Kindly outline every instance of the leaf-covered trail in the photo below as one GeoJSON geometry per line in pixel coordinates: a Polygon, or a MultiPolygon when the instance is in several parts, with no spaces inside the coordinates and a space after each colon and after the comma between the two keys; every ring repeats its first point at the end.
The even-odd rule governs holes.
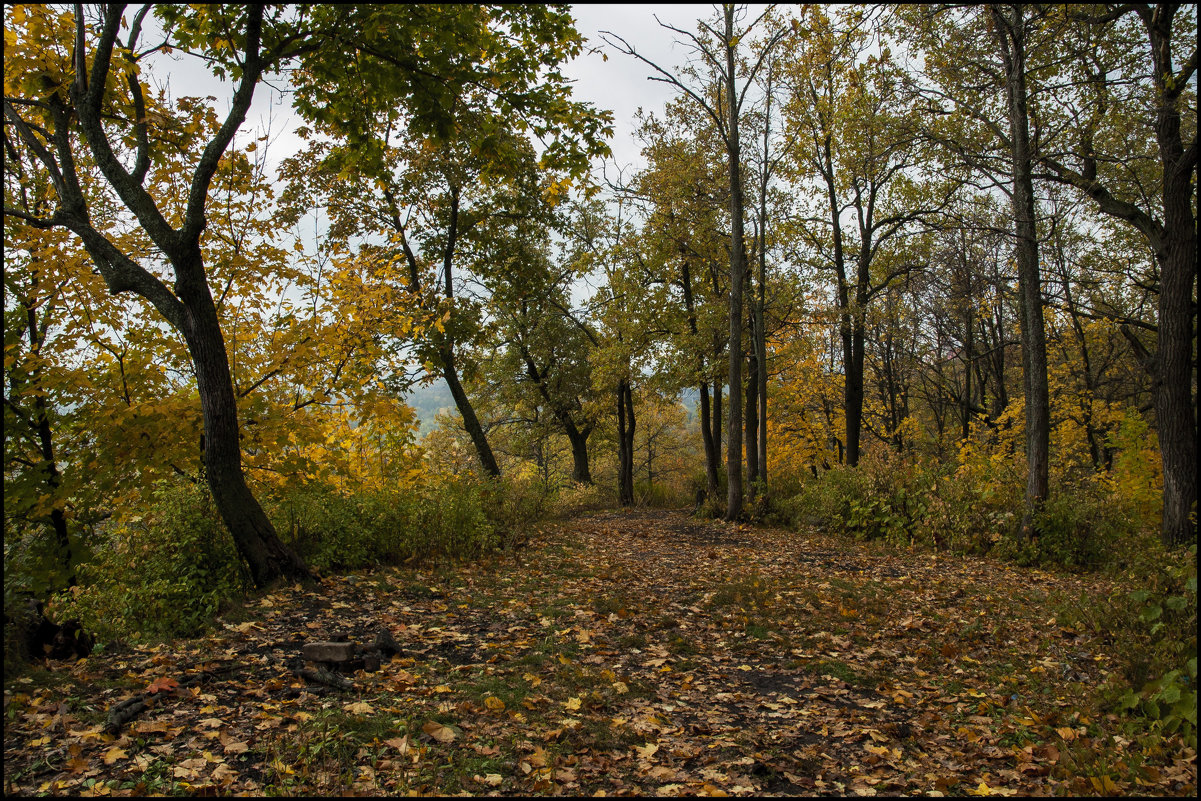
{"type": "Polygon", "coordinates": [[[1142,751],[1081,699],[1104,678],[1113,644],[1056,622],[1056,603],[1109,590],[1096,581],[1009,567],[987,560],[873,549],[823,537],[695,520],[675,511],[604,512],[550,526],[520,557],[436,570],[400,569],[326,579],[316,590],[285,589],[251,603],[216,636],[157,648],[115,650],[5,687],[5,787],[8,792],[129,795],[151,792],[289,793],[658,794],[1192,794],[1196,783],[1195,753],[1187,749],[1142,751]],[[367,643],[381,624],[392,632],[404,652],[375,673],[357,673],[351,693],[307,685],[287,668],[302,643],[339,634],[367,643]],[[150,708],[113,736],[101,731],[109,708],[149,686],[159,687],[150,708]]]}

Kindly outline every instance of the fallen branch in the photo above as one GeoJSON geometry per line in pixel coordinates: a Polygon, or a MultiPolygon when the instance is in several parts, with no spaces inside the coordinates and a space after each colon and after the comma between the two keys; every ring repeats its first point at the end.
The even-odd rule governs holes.
{"type": "Polygon", "coordinates": [[[354,689],[354,683],[322,666],[317,666],[311,669],[293,669],[294,673],[309,682],[321,684],[343,691],[349,691],[354,689]]]}
{"type": "Polygon", "coordinates": [[[147,709],[157,705],[153,698],[169,695],[179,689],[187,688],[204,681],[218,674],[228,672],[240,666],[236,664],[228,664],[220,667],[198,672],[186,677],[171,690],[161,689],[154,692],[139,693],[120,702],[110,709],[104,728],[105,733],[115,734],[127,723],[135,718],[147,709]]]}

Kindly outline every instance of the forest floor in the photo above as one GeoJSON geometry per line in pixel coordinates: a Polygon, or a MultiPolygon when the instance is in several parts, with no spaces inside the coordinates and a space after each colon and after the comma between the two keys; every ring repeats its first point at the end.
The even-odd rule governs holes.
{"type": "Polygon", "coordinates": [[[1113,588],[1098,579],[1007,566],[987,559],[886,550],[821,535],[697,520],[679,511],[605,512],[545,525],[518,560],[509,555],[470,565],[388,569],[326,578],[316,587],[277,590],[227,614],[210,637],[153,646],[111,647],[78,662],[57,662],[5,683],[4,792],[68,795],[233,794],[901,795],[1195,794],[1196,753],[1175,739],[1137,735],[1097,709],[1096,697],[1118,643],[1060,623],[1061,612],[1082,598],[1103,599],[1113,588]],[[349,692],[307,683],[290,670],[302,644],[340,634],[367,644],[384,625],[404,651],[375,672],[356,672],[349,692]],[[110,709],[138,693],[151,705],[114,734],[103,730],[110,709]]]}

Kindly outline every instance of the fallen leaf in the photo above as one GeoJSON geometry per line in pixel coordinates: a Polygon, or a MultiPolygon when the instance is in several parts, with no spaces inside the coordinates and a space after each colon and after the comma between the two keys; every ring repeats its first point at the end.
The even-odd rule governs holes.
{"type": "Polygon", "coordinates": [[[114,764],[115,762],[128,756],[126,751],[116,746],[113,746],[104,753],[103,760],[105,764],[110,765],[114,764]]]}
{"type": "Polygon", "coordinates": [[[454,740],[456,736],[455,732],[452,728],[431,720],[423,724],[422,730],[431,737],[441,743],[448,743],[454,740]]]}
{"type": "Polygon", "coordinates": [[[144,693],[151,694],[155,694],[159,692],[168,692],[173,691],[179,687],[179,682],[175,679],[168,677],[161,677],[156,679],[147,686],[144,693]]]}
{"type": "Polygon", "coordinates": [[[650,743],[643,746],[637,746],[635,749],[641,759],[648,759],[654,755],[659,749],[659,745],[655,743],[650,743]]]}

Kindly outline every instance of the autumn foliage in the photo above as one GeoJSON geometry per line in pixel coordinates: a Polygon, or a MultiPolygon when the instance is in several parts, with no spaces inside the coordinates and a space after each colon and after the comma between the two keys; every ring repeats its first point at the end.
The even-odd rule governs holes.
{"type": "MultiPolygon", "coordinates": [[[[6,669],[47,666],[30,626],[87,634],[101,650],[69,667],[80,683],[104,681],[146,652],[136,690],[104,703],[151,712],[191,693],[191,719],[230,760],[192,754],[161,776],[118,721],[81,721],[90,701],[6,686],[5,714],[23,739],[5,791],[540,792],[1174,792],[1195,791],[1197,446],[1196,301],[1196,7],[1179,4],[1113,6],[939,5],[770,7],[758,14],[728,3],[693,31],[663,26],[692,56],[660,65],[620,31],[600,34],[609,55],[635,60],[675,95],[633,121],[644,163],[612,165],[613,114],[577,97],[563,67],[589,50],[568,6],[371,4],[14,6],[4,8],[4,581],[6,669]],[[360,640],[370,626],[404,634],[408,650],[370,676],[312,690],[270,645],[333,631],[343,591],[364,605],[343,617],[360,640]],[[200,686],[253,661],[263,740],[227,724],[247,707],[200,686]],[[249,123],[256,100],[286,84],[296,120],[291,153],[268,126],[249,123]],[[193,96],[170,80],[176,58],[202,67],[229,97],[193,96]],[[62,732],[63,775],[37,786],[34,754],[62,732]],[[452,780],[433,775],[429,758],[465,744],[452,780]],[[771,720],[799,747],[777,753],[771,720]],[[276,693],[299,705],[285,726],[276,693]],[[318,702],[349,685],[361,698],[318,702]]],[[[174,742],[182,729],[149,717],[134,732],[174,742]]]]}

